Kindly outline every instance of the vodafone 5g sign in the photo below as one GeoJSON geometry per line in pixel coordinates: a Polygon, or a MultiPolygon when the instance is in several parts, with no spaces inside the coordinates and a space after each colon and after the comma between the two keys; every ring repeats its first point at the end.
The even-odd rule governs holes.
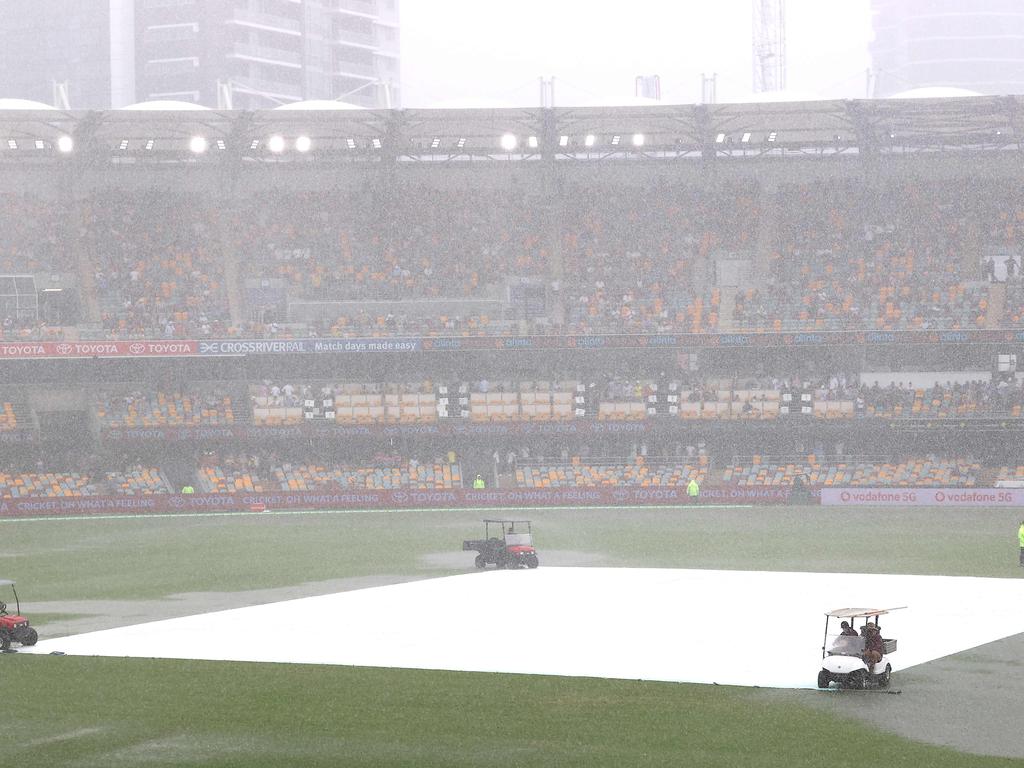
{"type": "Polygon", "coordinates": [[[1024,489],[993,488],[822,488],[821,493],[821,504],[835,506],[940,506],[961,507],[1024,506],[1024,489]]]}

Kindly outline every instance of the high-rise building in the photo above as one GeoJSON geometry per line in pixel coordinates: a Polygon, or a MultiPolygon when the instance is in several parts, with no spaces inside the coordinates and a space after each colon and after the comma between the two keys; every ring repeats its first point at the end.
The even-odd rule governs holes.
{"type": "Polygon", "coordinates": [[[0,97],[29,99],[46,103],[55,103],[66,97],[73,107],[85,109],[101,109],[129,104],[134,100],[133,41],[130,31],[126,37],[123,30],[130,30],[133,0],[5,0],[0,9],[0,97]]]}
{"type": "Polygon", "coordinates": [[[874,40],[871,44],[874,80],[874,96],[886,96],[915,88],[930,87],[955,87],[992,95],[1024,93],[1024,5],[1018,0],[872,0],[874,40]]]}
{"type": "Polygon", "coordinates": [[[101,109],[158,99],[189,101],[212,107],[258,109],[306,99],[337,99],[367,107],[399,106],[399,53],[398,0],[109,0],[5,0],[0,28],[0,97],[26,98],[47,102],[66,92],[71,108],[101,109]]]}

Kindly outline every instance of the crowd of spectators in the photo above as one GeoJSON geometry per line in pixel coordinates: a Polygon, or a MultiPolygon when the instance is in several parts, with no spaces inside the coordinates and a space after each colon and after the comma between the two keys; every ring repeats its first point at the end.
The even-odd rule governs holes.
{"type": "MultiPolygon", "coordinates": [[[[523,186],[425,186],[407,182],[317,191],[275,190],[223,199],[159,189],[95,191],[75,203],[75,214],[62,225],[51,216],[52,203],[29,195],[0,195],[0,274],[64,274],[77,284],[87,313],[98,311],[108,337],[481,335],[519,333],[609,333],[712,332],[728,327],[744,330],[953,329],[1024,325],[1024,301],[1020,281],[1024,204],[1018,191],[995,182],[905,182],[877,189],[863,183],[827,182],[784,186],[773,192],[727,182],[697,186],[657,180],[632,186],[599,181],[585,186],[569,185],[553,198],[523,186]],[[734,259],[754,267],[730,302],[723,301],[721,265],[734,259]],[[533,304],[511,298],[509,286],[520,280],[537,281],[533,304]],[[989,292],[993,281],[1006,282],[1006,306],[992,319],[989,292]],[[301,301],[319,309],[299,312],[287,309],[301,301]]],[[[60,335],[34,317],[0,316],[3,338],[44,338],[60,335]]]]}
{"type": "Polygon", "coordinates": [[[92,280],[107,335],[120,338],[153,337],[204,337],[229,334],[230,325],[221,233],[217,207],[212,200],[167,190],[107,191],[95,193],[81,203],[81,246],[87,251],[93,270],[92,280]]]}

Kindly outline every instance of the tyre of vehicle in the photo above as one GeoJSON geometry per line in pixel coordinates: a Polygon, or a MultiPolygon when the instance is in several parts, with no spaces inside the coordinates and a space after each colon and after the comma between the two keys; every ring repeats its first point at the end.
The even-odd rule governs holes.
{"type": "Polygon", "coordinates": [[[824,689],[829,687],[831,680],[829,672],[825,670],[821,670],[818,674],[817,683],[818,688],[824,689]]]}
{"type": "Polygon", "coordinates": [[[526,555],[525,561],[528,568],[533,569],[537,568],[539,565],[539,560],[538,556],[534,554],[526,555]]]}
{"type": "Polygon", "coordinates": [[[0,651],[6,651],[10,649],[11,639],[10,634],[6,631],[2,631],[0,634],[0,651]]]}
{"type": "Polygon", "coordinates": [[[883,673],[875,678],[879,688],[888,688],[891,681],[891,665],[887,664],[883,673]]]}
{"type": "Polygon", "coordinates": [[[27,627],[21,634],[20,632],[19,640],[23,646],[34,646],[38,640],[38,634],[34,627],[27,627]]]}
{"type": "Polygon", "coordinates": [[[476,568],[481,569],[485,568],[487,564],[486,560],[482,554],[478,554],[474,560],[474,564],[476,568]]]}
{"type": "Polygon", "coordinates": [[[849,675],[849,687],[852,689],[861,690],[865,688],[866,674],[867,674],[865,670],[856,670],[849,675]]]}

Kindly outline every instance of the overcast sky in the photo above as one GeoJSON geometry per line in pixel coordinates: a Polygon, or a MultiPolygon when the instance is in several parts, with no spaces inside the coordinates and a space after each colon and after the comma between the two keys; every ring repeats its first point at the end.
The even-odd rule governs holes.
{"type": "MultiPolygon", "coordinates": [[[[663,101],[667,103],[699,103],[702,73],[718,72],[717,101],[744,100],[752,91],[751,0],[633,0],[615,4],[592,0],[518,0],[514,4],[489,0],[401,0],[401,36],[402,104],[406,107],[426,107],[440,102],[471,101],[504,101],[516,106],[536,106],[539,102],[538,76],[555,76],[555,105],[614,104],[634,95],[634,76],[659,74],[663,101]]],[[[869,43],[871,37],[869,0],[786,0],[787,89],[821,98],[864,98],[869,43]]]]}

